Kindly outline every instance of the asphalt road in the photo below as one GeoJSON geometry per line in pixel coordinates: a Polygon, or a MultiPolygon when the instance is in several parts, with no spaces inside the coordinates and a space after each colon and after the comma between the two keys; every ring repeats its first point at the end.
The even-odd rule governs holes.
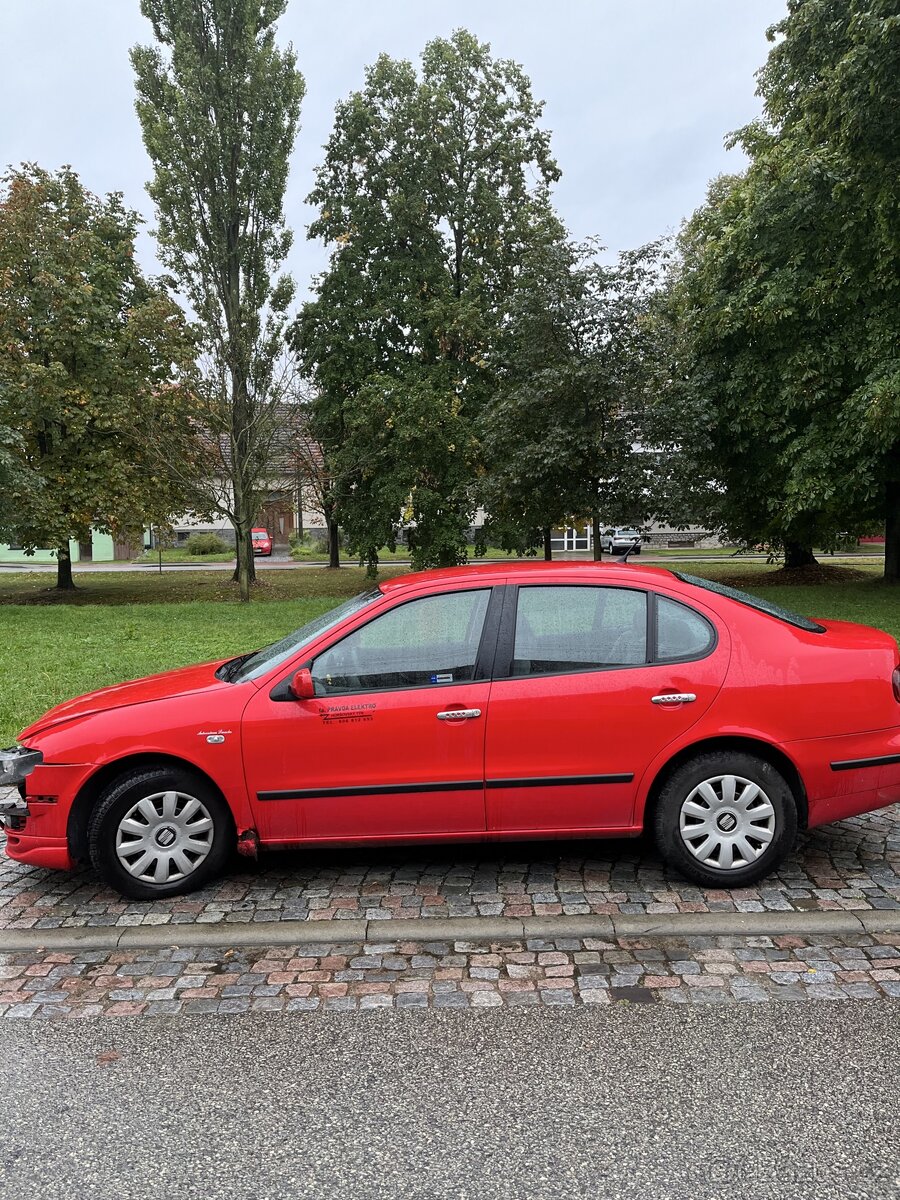
{"type": "Polygon", "coordinates": [[[424,1200],[568,1197],[710,1200],[808,1200],[888,1199],[900,1193],[900,1045],[900,1003],[887,1002],[686,1008],[619,1006],[601,1011],[442,1013],[87,1021],[76,1026],[27,1022],[6,1026],[0,1072],[0,1196],[118,1200],[163,1196],[269,1200],[291,1197],[424,1200]]]}

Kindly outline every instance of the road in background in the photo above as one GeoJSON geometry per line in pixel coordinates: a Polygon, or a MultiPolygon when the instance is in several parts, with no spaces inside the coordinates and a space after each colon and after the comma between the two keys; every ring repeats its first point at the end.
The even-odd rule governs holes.
{"type": "MultiPolygon", "coordinates": [[[[689,562],[767,563],[765,554],[748,554],[736,555],[732,553],[693,555],[689,553],[658,555],[644,552],[638,561],[643,564],[664,565],[689,562]]],[[[159,564],[122,562],[102,563],[74,563],[72,569],[74,573],[159,572],[159,564]]],[[[327,560],[311,561],[297,561],[276,555],[270,558],[256,560],[256,569],[271,570],[282,570],[298,568],[324,568],[328,566],[327,560]]],[[[162,572],[193,570],[234,572],[234,562],[203,563],[202,559],[195,563],[163,563],[162,572]]],[[[843,556],[824,556],[822,562],[829,565],[846,565],[863,561],[882,562],[885,555],[865,552],[843,556]]],[[[56,573],[56,565],[52,563],[0,563],[0,571],[56,573]]],[[[584,554],[557,554],[552,561],[594,561],[584,554]]],[[[410,566],[410,560],[396,559],[382,562],[381,567],[410,566]]],[[[473,559],[472,565],[506,561],[495,559],[473,559]]],[[[621,556],[615,557],[605,554],[603,561],[609,563],[621,562],[621,556]]],[[[358,561],[344,559],[341,567],[357,567],[358,561]]]]}

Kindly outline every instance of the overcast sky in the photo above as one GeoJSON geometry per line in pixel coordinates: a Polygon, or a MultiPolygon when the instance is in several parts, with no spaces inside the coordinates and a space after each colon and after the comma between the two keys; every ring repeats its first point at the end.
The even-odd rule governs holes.
{"type": "MultiPolygon", "coordinates": [[[[535,96],[545,101],[544,126],[552,131],[554,152],[563,173],[555,195],[560,214],[575,237],[598,236],[612,251],[637,246],[675,228],[703,200],[708,181],[721,172],[741,169],[741,153],[723,149],[725,135],[760,113],[753,75],[767,55],[766,28],[785,13],[785,0],[387,0],[291,0],[279,27],[280,41],[293,43],[307,84],[287,201],[287,217],[297,236],[289,264],[303,292],[325,259],[322,247],[305,239],[311,213],[304,202],[331,126],[335,102],[362,84],[364,68],[381,52],[416,59],[427,40],[462,26],[491,43],[495,55],[518,60],[532,79],[535,96]]],[[[154,220],[144,186],[151,173],[134,112],[129,47],[152,37],[137,0],[0,0],[0,165],[34,161],[49,169],[71,163],[91,191],[122,191],[128,204],[154,220]]],[[[155,270],[152,240],[145,235],[140,250],[147,267],[155,270]]]]}

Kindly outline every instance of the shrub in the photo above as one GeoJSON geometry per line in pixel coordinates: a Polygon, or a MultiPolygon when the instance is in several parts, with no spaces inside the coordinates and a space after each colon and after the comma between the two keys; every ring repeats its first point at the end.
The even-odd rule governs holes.
{"type": "Polygon", "coordinates": [[[232,548],[218,535],[212,532],[193,533],[187,538],[186,546],[188,553],[193,556],[197,556],[227,553],[232,548]]]}

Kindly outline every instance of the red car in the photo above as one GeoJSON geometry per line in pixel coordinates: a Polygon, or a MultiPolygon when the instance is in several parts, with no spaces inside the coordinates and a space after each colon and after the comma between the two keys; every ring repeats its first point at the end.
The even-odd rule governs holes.
{"type": "Polygon", "coordinates": [[[272,540],[267,530],[263,528],[254,528],[251,532],[251,537],[254,556],[271,556],[273,547],[272,540]]]}
{"type": "Polygon", "coordinates": [[[0,755],[0,782],[18,782],[20,795],[2,802],[10,857],[39,866],[67,869],[87,860],[119,891],[137,898],[169,897],[201,885],[225,867],[233,850],[303,845],[635,836],[650,829],[666,861],[682,874],[711,887],[748,885],[774,869],[791,849],[797,831],[878,808],[900,800],[900,658],[896,642],[882,631],[840,622],[809,620],[767,602],[688,575],[631,564],[498,564],[407,575],[384,582],[263,650],[104,689],[55,707],[21,734],[22,745],[0,755]]]}

